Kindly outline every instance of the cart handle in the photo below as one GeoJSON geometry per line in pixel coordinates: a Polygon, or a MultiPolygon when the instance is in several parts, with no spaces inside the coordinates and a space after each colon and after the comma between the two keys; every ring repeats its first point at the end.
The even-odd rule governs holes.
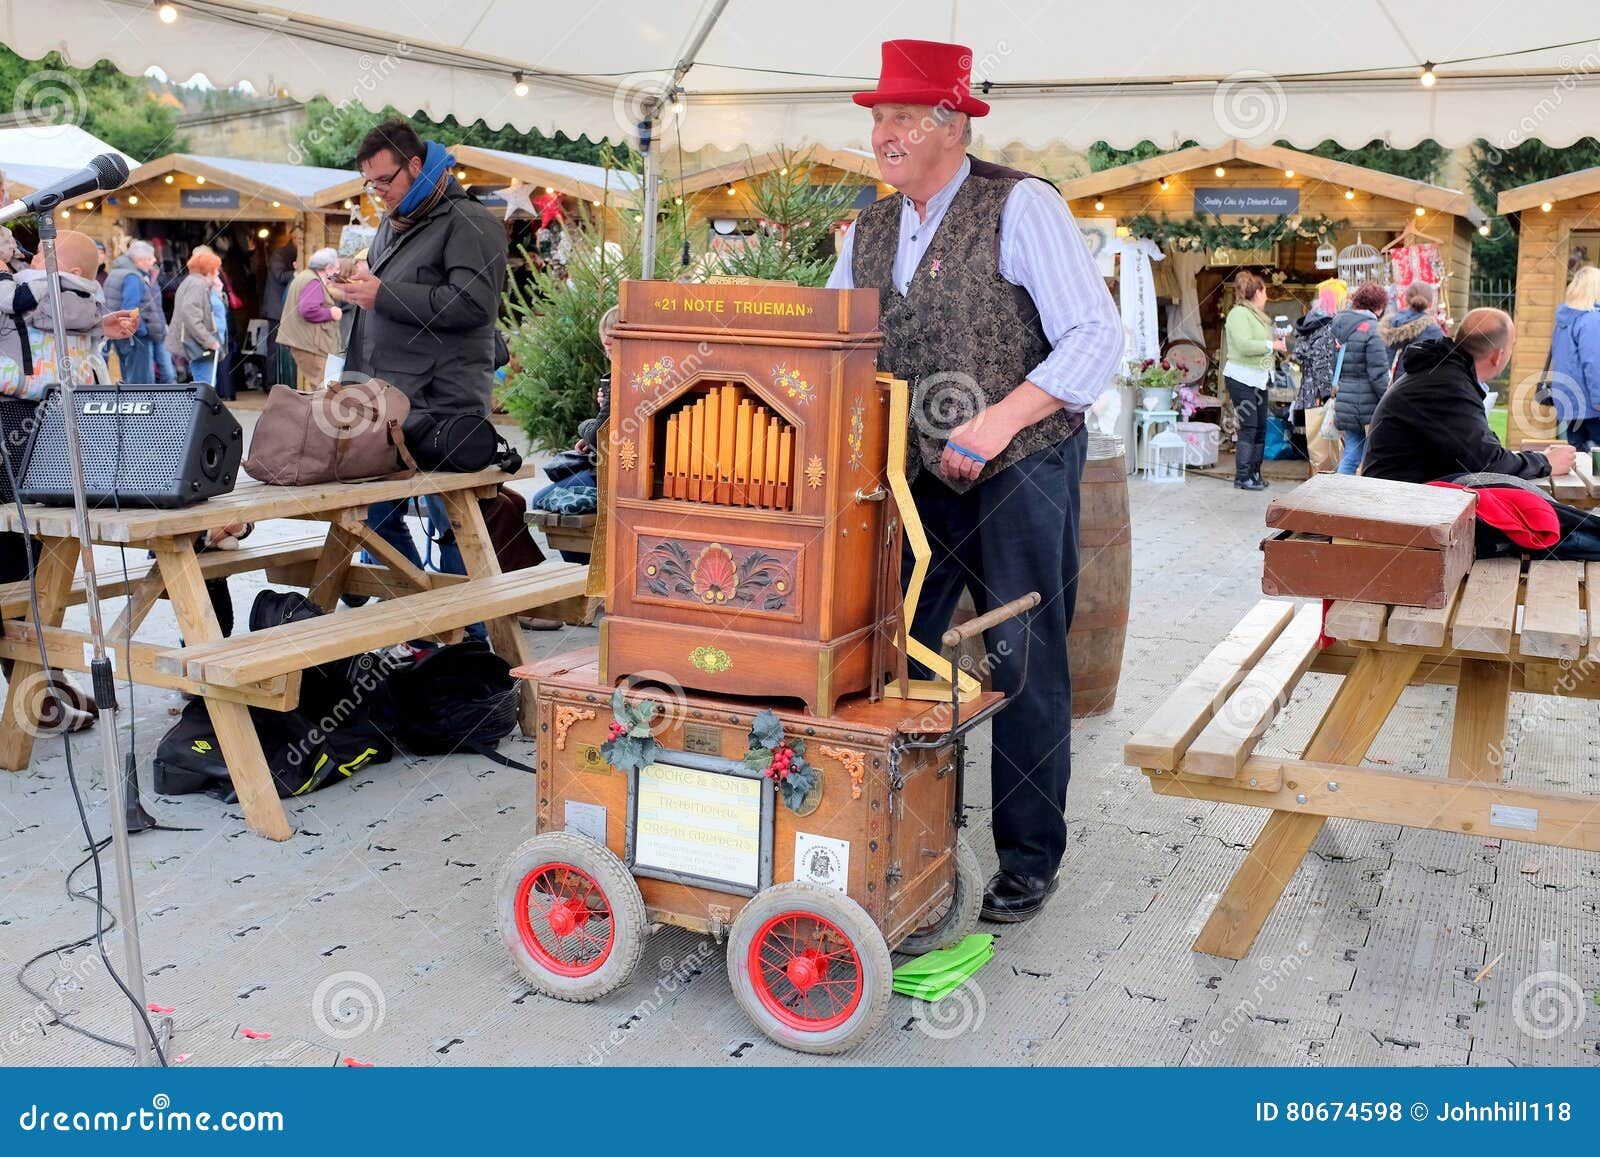
{"type": "Polygon", "coordinates": [[[948,630],[941,637],[942,646],[947,649],[960,646],[964,641],[1006,621],[1037,607],[1042,602],[1038,592],[1031,592],[948,630]]]}

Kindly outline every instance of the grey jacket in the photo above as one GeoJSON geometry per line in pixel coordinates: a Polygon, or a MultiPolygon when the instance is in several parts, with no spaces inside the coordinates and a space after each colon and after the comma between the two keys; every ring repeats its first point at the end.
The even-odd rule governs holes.
{"type": "Polygon", "coordinates": [[[495,363],[495,330],[506,267],[506,237],[502,223],[450,178],[443,198],[428,216],[397,237],[387,219],[379,226],[369,251],[370,272],[382,283],[373,309],[359,309],[348,344],[345,372],[383,379],[403,390],[416,408],[436,413],[468,412],[487,415],[491,410],[495,363]]]}
{"type": "Polygon", "coordinates": [[[1389,383],[1390,352],[1381,335],[1377,318],[1369,311],[1347,309],[1336,315],[1332,324],[1334,341],[1343,348],[1343,361],[1337,383],[1336,424],[1341,431],[1361,432],[1371,423],[1374,412],[1389,383]]]}
{"type": "Polygon", "coordinates": [[[191,272],[180,284],[175,296],[173,314],[165,341],[166,349],[175,356],[193,356],[196,351],[183,349],[185,336],[204,352],[220,347],[221,341],[216,331],[212,309],[210,279],[191,272]]]}
{"type": "MultiPolygon", "coordinates": [[[[0,359],[20,366],[23,361],[23,342],[29,339],[17,326],[16,314],[22,314],[25,325],[53,336],[55,315],[47,288],[45,271],[28,269],[13,275],[0,273],[0,359]]],[[[106,311],[102,290],[97,281],[62,272],[60,280],[63,329],[69,334],[87,333],[96,339],[101,335],[101,321],[106,311]]],[[[12,372],[8,364],[4,372],[7,377],[12,372]]]]}
{"type": "Polygon", "coordinates": [[[141,286],[141,295],[138,307],[145,333],[139,336],[152,342],[164,340],[168,326],[162,307],[160,292],[149,277],[137,268],[131,255],[125,254],[113,262],[103,287],[109,310],[122,309],[124,283],[128,277],[136,278],[141,286]]]}

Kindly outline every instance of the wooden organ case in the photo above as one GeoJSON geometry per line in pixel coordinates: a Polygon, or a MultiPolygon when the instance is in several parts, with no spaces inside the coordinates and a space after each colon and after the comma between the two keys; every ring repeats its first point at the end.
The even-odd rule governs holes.
{"type": "Polygon", "coordinates": [[[817,715],[829,715],[841,696],[880,689],[888,629],[899,609],[900,531],[886,477],[890,386],[875,373],[879,334],[877,294],[764,284],[730,285],[627,281],[621,288],[609,430],[611,492],[602,496],[608,525],[608,602],[601,628],[601,678],[611,685],[629,676],[673,680],[686,687],[720,694],[798,698],[817,715]]]}

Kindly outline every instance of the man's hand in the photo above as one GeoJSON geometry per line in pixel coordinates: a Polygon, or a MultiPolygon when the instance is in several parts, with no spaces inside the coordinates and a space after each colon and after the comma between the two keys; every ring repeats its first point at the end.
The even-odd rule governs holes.
{"type": "Polygon", "coordinates": [[[343,295],[348,304],[365,309],[373,309],[381,284],[380,280],[368,274],[354,276],[342,285],[343,295]]]}
{"type": "Polygon", "coordinates": [[[1569,444],[1552,444],[1546,448],[1545,453],[1550,463],[1552,476],[1561,476],[1570,473],[1573,469],[1577,454],[1576,448],[1569,444]]]}
{"type": "Polygon", "coordinates": [[[106,339],[123,340],[135,335],[139,322],[139,311],[135,309],[107,313],[102,319],[102,328],[106,339]]]}
{"type": "Polygon", "coordinates": [[[1000,407],[990,407],[952,431],[940,461],[940,471],[950,481],[971,481],[976,479],[987,462],[1002,454],[1018,431],[1000,407]],[[966,455],[954,448],[960,447],[966,455]]]}
{"type": "Polygon", "coordinates": [[[330,306],[330,312],[333,320],[336,321],[341,320],[342,316],[342,309],[338,306],[330,306]]]}

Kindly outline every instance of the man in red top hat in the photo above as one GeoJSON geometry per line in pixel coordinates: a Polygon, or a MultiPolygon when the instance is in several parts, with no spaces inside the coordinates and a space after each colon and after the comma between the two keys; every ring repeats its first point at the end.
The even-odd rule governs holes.
{"type": "Polygon", "coordinates": [[[879,364],[912,382],[913,448],[907,470],[933,553],[913,629],[915,637],[933,640],[947,627],[963,586],[969,588],[980,612],[1036,590],[1043,601],[1033,614],[985,633],[995,686],[1012,698],[994,724],[991,818],[999,865],[983,896],[985,919],[1012,922],[1032,918],[1053,890],[1066,841],[1064,806],[1070,771],[1070,682],[1065,655],[1078,575],[1079,482],[1087,452],[1082,415],[1119,369],[1126,345],[1119,315],[1062,197],[1049,182],[968,156],[972,120],[990,109],[970,93],[971,51],[964,46],[912,40],[886,41],[878,87],[853,98],[872,111],[872,145],[884,180],[898,191],[864,210],[844,240],[830,288],[878,288],[884,341],[879,364]],[[1031,670],[1023,677],[1024,630],[1031,635],[1031,670]]]}

